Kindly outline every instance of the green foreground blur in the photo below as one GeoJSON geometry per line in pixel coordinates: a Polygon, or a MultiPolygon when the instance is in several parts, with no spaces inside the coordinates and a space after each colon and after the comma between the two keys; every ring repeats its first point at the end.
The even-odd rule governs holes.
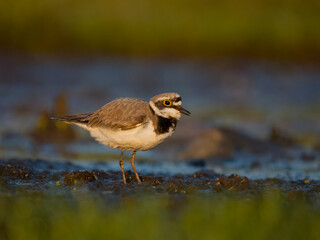
{"type": "Polygon", "coordinates": [[[30,239],[55,239],[59,240],[78,239],[201,239],[248,239],[268,239],[295,240],[320,239],[320,209],[304,200],[295,200],[289,201],[277,196],[260,198],[256,200],[228,198],[221,199],[205,196],[196,196],[178,197],[172,196],[156,198],[149,196],[134,198],[125,198],[117,203],[96,198],[79,198],[75,195],[68,200],[64,197],[52,197],[30,194],[16,196],[0,197],[0,239],[13,239],[17,240],[30,239]]]}

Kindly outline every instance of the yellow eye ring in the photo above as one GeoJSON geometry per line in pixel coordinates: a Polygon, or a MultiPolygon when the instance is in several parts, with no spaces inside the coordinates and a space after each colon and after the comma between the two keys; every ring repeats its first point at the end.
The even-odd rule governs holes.
{"type": "Polygon", "coordinates": [[[164,100],[163,103],[164,106],[169,107],[173,104],[172,103],[170,100],[164,100]]]}

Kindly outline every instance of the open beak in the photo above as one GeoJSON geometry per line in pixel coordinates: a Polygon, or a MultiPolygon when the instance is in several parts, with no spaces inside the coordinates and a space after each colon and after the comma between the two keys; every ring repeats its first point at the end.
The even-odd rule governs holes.
{"type": "Polygon", "coordinates": [[[186,115],[189,116],[192,114],[187,110],[182,107],[181,106],[180,111],[181,113],[186,115]]]}

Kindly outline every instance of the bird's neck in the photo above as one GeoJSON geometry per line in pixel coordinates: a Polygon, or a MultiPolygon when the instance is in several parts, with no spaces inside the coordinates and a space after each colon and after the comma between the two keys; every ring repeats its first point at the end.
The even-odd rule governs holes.
{"type": "Polygon", "coordinates": [[[154,110],[153,110],[151,106],[149,106],[150,111],[152,115],[152,117],[151,119],[153,123],[155,130],[156,134],[163,134],[168,133],[173,130],[174,130],[177,124],[178,120],[174,118],[165,118],[156,114],[154,110]]]}

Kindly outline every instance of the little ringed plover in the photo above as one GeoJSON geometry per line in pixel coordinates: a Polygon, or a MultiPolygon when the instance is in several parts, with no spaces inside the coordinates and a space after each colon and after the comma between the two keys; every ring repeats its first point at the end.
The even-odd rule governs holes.
{"type": "Polygon", "coordinates": [[[137,151],[146,151],[152,149],[162,142],[168,137],[172,135],[176,127],[178,121],[181,117],[181,114],[189,115],[192,114],[181,106],[182,102],[181,96],[176,93],[165,93],[152,97],[149,102],[136,98],[120,98],[112,101],[102,107],[96,111],[91,113],[81,114],[59,117],[51,117],[51,119],[64,121],[64,122],[77,125],[89,131],[92,137],[102,144],[113,148],[117,148],[121,149],[120,165],[124,182],[126,185],[126,179],[123,166],[123,154],[125,150],[133,152],[130,162],[138,183],[141,183],[139,176],[134,165],[134,159],[137,151]]]}

